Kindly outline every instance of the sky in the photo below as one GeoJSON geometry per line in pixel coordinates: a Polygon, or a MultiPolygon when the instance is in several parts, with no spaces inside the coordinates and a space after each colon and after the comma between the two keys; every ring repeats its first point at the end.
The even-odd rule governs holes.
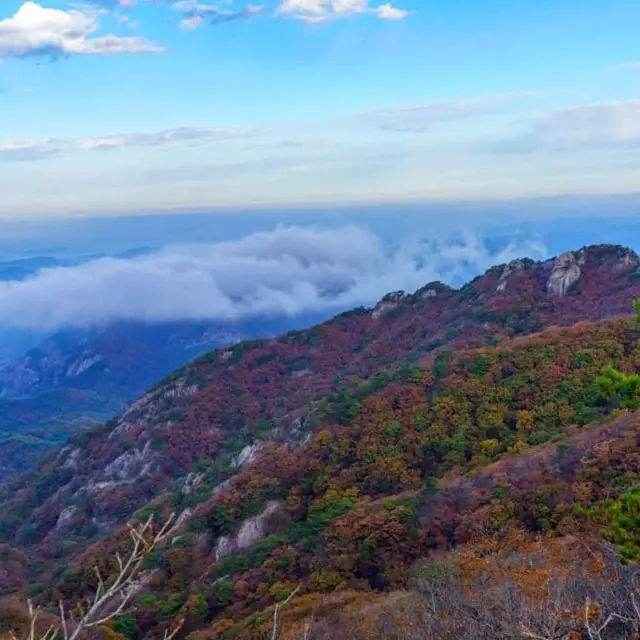
{"type": "Polygon", "coordinates": [[[638,0],[561,0],[537,3],[508,0],[254,0],[255,5],[236,0],[96,0],[92,2],[1,0],[0,21],[0,219],[123,214],[233,207],[513,199],[545,196],[637,193],[640,182],[640,47],[637,36],[640,8],[638,0]]]}

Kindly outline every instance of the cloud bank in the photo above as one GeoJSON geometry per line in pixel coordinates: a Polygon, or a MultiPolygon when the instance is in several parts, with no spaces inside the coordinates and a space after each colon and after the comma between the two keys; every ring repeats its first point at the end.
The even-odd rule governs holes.
{"type": "Polygon", "coordinates": [[[630,100],[602,102],[554,110],[532,118],[528,131],[502,144],[500,150],[514,152],[576,151],[597,149],[640,146],[640,100],[630,100]]]}
{"type": "Polygon", "coordinates": [[[180,28],[187,31],[195,29],[204,24],[208,21],[212,25],[222,24],[235,21],[248,19],[264,11],[264,5],[254,5],[248,4],[238,10],[223,6],[217,6],[201,3],[194,0],[178,0],[171,5],[171,7],[182,14],[182,19],[179,24],[180,28]]]}
{"type": "Polygon", "coordinates": [[[11,58],[44,57],[55,59],[65,56],[81,54],[88,55],[153,53],[161,52],[162,48],[141,38],[135,37],[123,37],[111,34],[102,36],[90,37],[100,28],[96,12],[85,12],[75,9],[68,11],[43,7],[36,2],[28,1],[19,8],[14,16],[0,21],[0,57],[11,58]]]}
{"type": "Polygon", "coordinates": [[[370,15],[385,20],[398,20],[408,17],[411,12],[406,10],[398,9],[389,3],[373,6],[369,0],[283,0],[277,9],[277,14],[283,17],[298,19],[310,23],[317,23],[355,15],[370,15]]]}
{"type": "Polygon", "coordinates": [[[523,92],[513,92],[495,95],[447,100],[439,100],[413,105],[402,105],[386,108],[374,109],[360,113],[357,117],[365,121],[371,122],[378,128],[384,131],[407,133],[420,133],[430,130],[435,126],[445,122],[469,119],[475,116],[498,112],[507,102],[520,98],[529,97],[535,94],[523,92]]]}
{"type": "MultiPolygon", "coordinates": [[[[319,121],[303,130],[289,131],[286,126],[266,128],[183,126],[157,131],[116,133],[84,138],[69,139],[55,138],[39,140],[19,140],[0,141],[0,161],[40,160],[56,156],[65,152],[157,147],[181,143],[189,145],[224,142],[251,137],[288,135],[290,137],[262,141],[263,146],[268,145],[278,150],[289,148],[326,148],[337,147],[337,143],[328,138],[317,138],[319,127],[329,127],[332,123],[319,121]]],[[[363,124],[371,128],[391,133],[418,134],[433,130],[443,124],[471,119],[478,115],[498,113],[507,102],[532,95],[527,93],[506,93],[497,95],[463,99],[433,101],[411,105],[398,105],[347,114],[340,117],[336,123],[350,126],[363,124]]],[[[227,20],[235,19],[237,13],[225,14],[227,20]]],[[[397,152],[406,155],[404,151],[397,152]]]]}
{"type": "Polygon", "coordinates": [[[133,132],[118,134],[110,134],[94,137],[71,139],[19,140],[0,143],[0,161],[25,160],[40,160],[71,151],[101,151],[125,148],[140,148],[159,147],[178,143],[199,144],[232,140],[249,136],[256,132],[249,129],[226,127],[206,127],[185,126],[151,132],[133,132]]]}
{"type": "Polygon", "coordinates": [[[233,242],[172,247],[134,259],[101,259],[78,266],[43,270],[28,280],[0,283],[0,326],[53,331],[61,327],[98,325],[122,319],[153,322],[199,320],[226,321],[277,315],[293,315],[314,311],[339,311],[361,305],[374,305],[385,293],[400,289],[412,291],[435,279],[458,284],[493,266],[523,255],[539,258],[547,256],[544,247],[532,242],[512,242],[498,250],[491,250],[483,240],[469,232],[456,239],[418,239],[393,247],[386,246],[381,239],[369,230],[354,225],[340,228],[279,227],[272,231],[255,233],[233,242]]]}
{"type": "Polygon", "coordinates": [[[626,62],[613,65],[606,67],[606,71],[616,72],[621,71],[632,69],[640,69],[640,61],[633,61],[629,62],[626,62]]]}

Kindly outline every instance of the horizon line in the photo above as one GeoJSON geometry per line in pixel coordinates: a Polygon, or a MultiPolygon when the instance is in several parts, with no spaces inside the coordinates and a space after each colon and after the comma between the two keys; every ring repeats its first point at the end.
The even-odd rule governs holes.
{"type": "Polygon", "coordinates": [[[303,209],[309,212],[321,212],[338,208],[352,208],[365,207],[372,210],[397,206],[406,207],[467,207],[472,208],[484,205],[503,207],[516,204],[530,204],[552,205],[557,203],[574,204],[602,201],[615,201],[619,203],[640,204],[640,191],[616,193],[567,193],[497,197],[459,198],[401,198],[380,200],[364,199],[337,199],[333,201],[256,201],[243,204],[238,203],[186,206],[145,207],[128,209],[109,209],[101,210],[79,209],[23,212],[5,215],[0,211],[0,223],[25,223],[88,220],[99,220],[125,218],[182,215],[219,215],[235,213],[281,212],[285,213],[303,209]]]}

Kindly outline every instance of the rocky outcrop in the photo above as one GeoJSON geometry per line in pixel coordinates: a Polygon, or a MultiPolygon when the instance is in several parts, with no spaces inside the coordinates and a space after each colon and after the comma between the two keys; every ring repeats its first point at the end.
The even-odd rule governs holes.
{"type": "Polygon", "coordinates": [[[80,375],[96,364],[102,362],[105,358],[100,354],[94,354],[96,355],[89,356],[73,361],[68,367],[66,373],[66,377],[76,377],[80,375]]]}
{"type": "Polygon", "coordinates": [[[264,536],[274,532],[274,527],[271,521],[277,514],[284,514],[283,508],[280,502],[276,501],[270,501],[259,515],[246,519],[242,524],[235,536],[223,536],[218,539],[215,549],[215,560],[218,562],[228,556],[245,551],[250,549],[257,540],[264,536]]]}
{"type": "Polygon", "coordinates": [[[77,378],[96,365],[104,361],[103,355],[84,348],[80,343],[77,351],[69,352],[65,351],[63,343],[59,344],[54,337],[45,341],[21,358],[8,365],[0,374],[1,398],[17,398],[41,392],[47,389],[62,386],[71,379],[77,378]]]}
{"type": "Polygon", "coordinates": [[[115,476],[121,479],[132,479],[142,474],[145,464],[149,459],[151,450],[150,441],[147,441],[143,449],[135,448],[128,450],[121,454],[113,460],[104,468],[104,476],[115,476]]]}
{"type": "Polygon", "coordinates": [[[439,281],[433,281],[415,291],[412,298],[423,300],[435,299],[441,294],[456,291],[452,287],[439,281]]]}
{"type": "Polygon", "coordinates": [[[181,489],[181,493],[186,496],[186,495],[190,495],[193,491],[197,489],[204,478],[204,473],[190,472],[185,478],[182,485],[181,489]]]}
{"type": "Polygon", "coordinates": [[[183,377],[169,386],[165,386],[147,393],[130,405],[128,409],[111,432],[109,436],[109,440],[117,439],[125,433],[134,429],[145,429],[161,411],[173,400],[194,395],[198,390],[198,385],[188,385],[183,377]]]}
{"type": "Polygon", "coordinates": [[[548,292],[559,297],[565,296],[569,290],[581,277],[581,268],[584,264],[584,254],[580,253],[577,257],[573,252],[566,252],[558,257],[552,262],[550,275],[547,280],[546,287],[548,292]]]}
{"type": "Polygon", "coordinates": [[[64,468],[76,469],[80,461],[82,453],[79,448],[73,448],[68,446],[61,449],[56,459],[59,462],[61,462],[61,466],[64,468]],[[64,457],[64,463],[62,461],[64,457]]]}
{"type": "Polygon", "coordinates": [[[504,268],[501,273],[498,281],[497,290],[499,292],[505,291],[509,277],[516,273],[525,269],[526,265],[524,261],[520,259],[516,259],[508,263],[504,268]]]}
{"type": "Polygon", "coordinates": [[[385,295],[378,303],[375,307],[372,313],[372,317],[376,319],[396,308],[410,296],[405,291],[397,291],[385,295]]]}
{"type": "Polygon", "coordinates": [[[640,265],[640,260],[635,252],[630,250],[626,250],[621,255],[616,266],[617,270],[624,270],[628,268],[640,265]]]}
{"type": "Polygon", "coordinates": [[[72,520],[76,513],[77,509],[76,507],[72,505],[63,509],[60,514],[56,522],[55,531],[58,532],[62,529],[72,520]]]}
{"type": "Polygon", "coordinates": [[[232,467],[237,468],[242,468],[252,463],[258,456],[264,445],[261,441],[257,441],[252,444],[245,447],[242,450],[232,461],[232,467]]]}

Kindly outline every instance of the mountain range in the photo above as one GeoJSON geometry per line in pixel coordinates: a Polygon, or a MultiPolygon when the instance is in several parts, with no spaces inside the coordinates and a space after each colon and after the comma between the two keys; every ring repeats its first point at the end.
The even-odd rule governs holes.
{"type": "MultiPolygon", "coordinates": [[[[130,259],[150,253],[152,249],[145,247],[137,247],[124,251],[110,254],[104,253],[97,253],[81,255],[74,257],[66,257],[50,255],[38,255],[22,258],[0,259],[0,282],[20,282],[34,276],[42,270],[77,266],[85,263],[109,257],[116,259],[130,259]]],[[[0,333],[0,370],[22,355],[30,348],[34,347],[48,336],[41,331],[12,328],[1,328],[0,333]]]]}
{"type": "MultiPolygon", "coordinates": [[[[595,383],[608,365],[630,374],[640,369],[637,327],[630,316],[633,301],[640,297],[640,258],[629,249],[601,244],[566,253],[542,263],[524,259],[497,266],[457,290],[435,281],[412,293],[391,292],[373,308],[357,308],[323,323],[274,337],[246,340],[205,353],[150,387],[117,418],[75,434],[26,473],[0,488],[0,591],[24,592],[46,605],[88,597],[96,586],[95,563],[109,575],[127,522],[177,513],[181,533],[146,563],[135,614],[109,628],[124,638],[152,637],[178,616],[186,619],[180,638],[262,638],[267,633],[275,604],[300,591],[288,620],[290,636],[317,618],[365,612],[363,599],[407,590],[415,565],[428,556],[522,530],[524,536],[592,531],[581,510],[596,509],[629,489],[638,475],[634,458],[640,438],[640,420],[595,383]]],[[[50,358],[35,387],[43,394],[63,376],[81,380],[95,366],[102,372],[112,368],[87,350],[72,361],[50,358]]],[[[35,360],[2,380],[8,397],[33,389],[28,370],[35,360]]],[[[133,379],[123,376],[117,382],[126,387],[133,379]]],[[[82,393],[81,382],[69,388],[82,393]]]]}
{"type": "Polygon", "coordinates": [[[63,443],[71,433],[106,420],[121,412],[148,387],[176,368],[202,353],[249,338],[276,335],[290,328],[314,322],[318,316],[261,319],[239,323],[185,322],[162,323],[120,322],[97,328],[60,331],[0,369],[0,483],[16,473],[25,470],[53,446],[63,443]]]}

